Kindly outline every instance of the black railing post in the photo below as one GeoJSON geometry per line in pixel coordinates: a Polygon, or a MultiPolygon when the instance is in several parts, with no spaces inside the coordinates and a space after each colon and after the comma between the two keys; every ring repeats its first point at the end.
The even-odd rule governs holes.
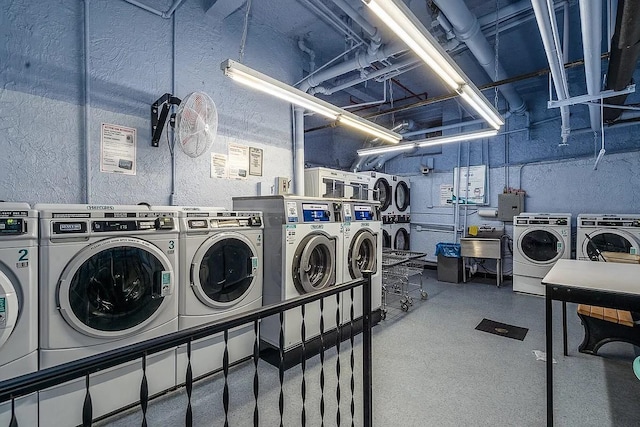
{"type": "Polygon", "coordinates": [[[372,427],[372,338],[371,329],[372,325],[371,318],[371,303],[372,271],[363,271],[363,276],[366,282],[363,286],[363,367],[363,411],[364,427],[372,427]]]}

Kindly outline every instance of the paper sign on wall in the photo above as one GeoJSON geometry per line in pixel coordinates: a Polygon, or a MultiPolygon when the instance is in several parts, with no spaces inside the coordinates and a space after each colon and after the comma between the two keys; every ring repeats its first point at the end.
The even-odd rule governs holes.
{"type": "Polygon", "coordinates": [[[466,204],[485,204],[486,165],[480,165],[478,166],[474,166],[458,168],[454,168],[454,189],[453,200],[459,200],[459,203],[466,204]],[[455,193],[459,191],[459,195],[455,193]]]}
{"type": "Polygon", "coordinates": [[[452,203],[453,197],[453,185],[447,184],[441,184],[440,187],[440,205],[448,205],[452,203]]]}
{"type": "Polygon", "coordinates": [[[227,156],[223,154],[215,153],[211,153],[211,178],[227,178],[228,176],[227,160],[227,156]]]}
{"type": "Polygon", "coordinates": [[[254,176],[262,176],[263,152],[263,150],[258,148],[250,147],[249,152],[250,159],[249,168],[249,175],[254,176]]]}
{"type": "Polygon", "coordinates": [[[128,175],[136,175],[136,129],[117,125],[103,123],[101,130],[101,151],[100,172],[113,173],[128,175]]]}
{"type": "Polygon", "coordinates": [[[228,174],[229,178],[242,179],[247,179],[249,168],[249,147],[247,146],[229,143],[228,146],[228,174]]]}

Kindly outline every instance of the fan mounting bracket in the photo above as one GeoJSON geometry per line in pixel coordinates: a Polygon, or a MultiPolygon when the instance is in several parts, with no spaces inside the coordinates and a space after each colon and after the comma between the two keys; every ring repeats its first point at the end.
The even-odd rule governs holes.
{"type": "MultiPolygon", "coordinates": [[[[151,105],[151,128],[152,140],[151,145],[154,147],[158,147],[160,138],[166,122],[171,106],[180,104],[182,100],[169,93],[165,93],[151,105]]],[[[169,120],[172,127],[175,125],[175,114],[172,114],[169,120]]]]}

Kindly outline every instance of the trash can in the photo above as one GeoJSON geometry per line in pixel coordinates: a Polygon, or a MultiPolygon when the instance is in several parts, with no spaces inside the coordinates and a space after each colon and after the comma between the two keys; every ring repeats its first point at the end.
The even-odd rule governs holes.
{"type": "Polygon", "coordinates": [[[436,245],[437,267],[437,275],[438,281],[441,281],[453,283],[460,283],[463,279],[463,267],[460,252],[460,244],[452,243],[445,243],[441,242],[436,245]]]}

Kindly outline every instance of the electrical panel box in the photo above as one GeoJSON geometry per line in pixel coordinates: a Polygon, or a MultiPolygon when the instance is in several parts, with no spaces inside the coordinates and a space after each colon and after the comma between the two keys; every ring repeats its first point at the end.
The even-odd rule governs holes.
{"type": "Polygon", "coordinates": [[[514,216],[518,215],[524,211],[524,205],[525,193],[505,193],[498,195],[498,219],[505,222],[512,222],[514,216]]]}

